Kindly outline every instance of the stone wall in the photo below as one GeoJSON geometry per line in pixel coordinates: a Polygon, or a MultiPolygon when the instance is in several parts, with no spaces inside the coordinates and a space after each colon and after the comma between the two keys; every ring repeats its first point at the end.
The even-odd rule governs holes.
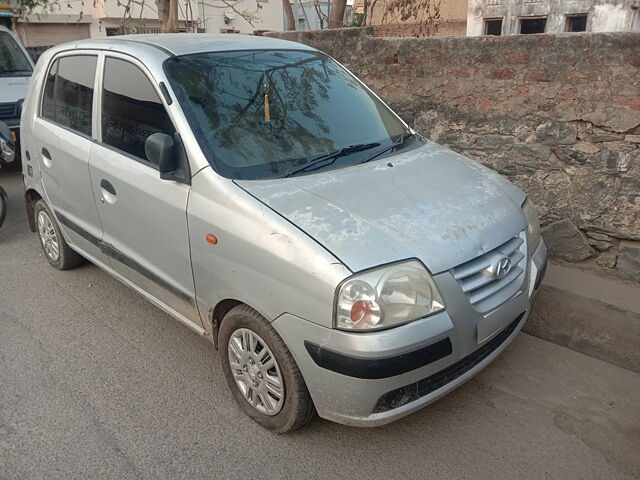
{"type": "Polygon", "coordinates": [[[557,260],[585,265],[630,281],[640,281],[640,33],[535,35],[504,37],[462,37],[386,38],[374,37],[370,28],[307,32],[287,32],[274,35],[312,45],[331,55],[355,73],[419,132],[500,172],[526,191],[539,208],[545,239],[552,255],[557,260]]]}
{"type": "Polygon", "coordinates": [[[450,20],[448,21],[441,21],[430,25],[411,23],[394,23],[375,25],[371,26],[373,36],[388,37],[418,37],[456,35],[466,35],[466,20],[450,20]]]}

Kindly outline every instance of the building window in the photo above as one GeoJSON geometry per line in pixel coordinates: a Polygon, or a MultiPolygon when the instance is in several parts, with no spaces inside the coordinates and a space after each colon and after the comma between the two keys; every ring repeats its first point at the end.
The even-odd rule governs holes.
{"type": "Polygon", "coordinates": [[[298,29],[301,30],[305,30],[307,29],[306,25],[306,21],[305,18],[298,18],[298,29]]]}
{"type": "Polygon", "coordinates": [[[578,14],[574,15],[567,15],[566,19],[566,23],[565,32],[582,32],[586,31],[587,23],[587,14],[578,14]]]}
{"type": "Polygon", "coordinates": [[[545,33],[547,17],[527,17],[520,19],[520,34],[534,34],[545,33]]]}
{"type": "Polygon", "coordinates": [[[503,18],[497,19],[485,19],[484,24],[484,35],[493,35],[498,36],[502,34],[503,18]]]}

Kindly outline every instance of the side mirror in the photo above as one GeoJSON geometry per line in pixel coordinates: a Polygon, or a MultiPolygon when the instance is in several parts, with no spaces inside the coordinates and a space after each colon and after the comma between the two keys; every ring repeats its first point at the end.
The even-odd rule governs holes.
{"type": "Polygon", "coordinates": [[[175,144],[173,138],[168,135],[161,133],[154,133],[147,138],[145,142],[145,153],[149,161],[159,166],[160,177],[164,179],[166,175],[175,172],[178,168],[178,158],[175,151],[175,144]]]}
{"type": "Polygon", "coordinates": [[[9,128],[6,123],[0,121],[0,159],[8,163],[12,162],[15,158],[16,150],[16,146],[13,137],[9,128]]]}
{"type": "Polygon", "coordinates": [[[189,164],[181,138],[179,134],[175,133],[173,137],[163,133],[155,133],[146,138],[145,145],[145,153],[149,161],[159,166],[160,179],[167,180],[171,180],[191,185],[191,176],[189,164]]]}

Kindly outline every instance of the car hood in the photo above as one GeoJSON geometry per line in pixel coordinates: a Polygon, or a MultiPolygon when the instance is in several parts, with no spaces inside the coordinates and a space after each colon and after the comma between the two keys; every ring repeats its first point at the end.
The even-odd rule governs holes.
{"type": "Polygon", "coordinates": [[[0,103],[13,103],[25,98],[31,77],[0,77],[0,103]]]}
{"type": "Polygon", "coordinates": [[[526,195],[507,180],[480,164],[432,142],[426,142],[423,146],[372,162],[336,170],[282,179],[246,181],[236,181],[240,186],[311,236],[355,272],[379,265],[413,257],[419,258],[433,274],[449,269],[497,247],[526,227],[526,222],[520,208],[526,195]]]}

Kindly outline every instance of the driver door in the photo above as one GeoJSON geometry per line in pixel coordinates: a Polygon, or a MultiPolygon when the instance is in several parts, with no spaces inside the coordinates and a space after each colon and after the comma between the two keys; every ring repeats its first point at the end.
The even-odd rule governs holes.
{"type": "Polygon", "coordinates": [[[109,54],[104,57],[101,87],[100,115],[98,139],[92,150],[89,164],[91,180],[104,233],[104,245],[112,268],[136,286],[197,325],[201,326],[194,299],[195,293],[191,264],[186,212],[190,185],[160,178],[158,167],[147,159],[144,148],[147,137],[155,132],[173,135],[175,129],[159,92],[141,64],[128,57],[109,54]]]}

